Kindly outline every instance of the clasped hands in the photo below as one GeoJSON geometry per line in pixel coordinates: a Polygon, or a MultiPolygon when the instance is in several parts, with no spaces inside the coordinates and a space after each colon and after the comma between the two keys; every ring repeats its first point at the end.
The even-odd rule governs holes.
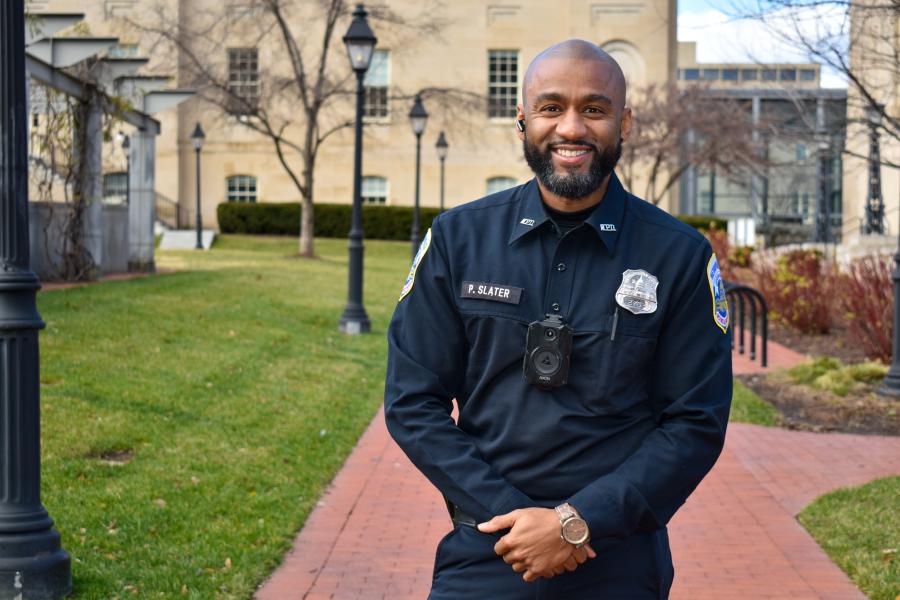
{"type": "Polygon", "coordinates": [[[484,533],[491,533],[506,529],[511,530],[494,545],[495,552],[518,573],[523,573],[523,579],[527,582],[532,582],[541,577],[550,578],[567,571],[573,571],[590,558],[595,558],[596,554],[588,543],[577,549],[560,537],[560,522],[555,510],[544,508],[526,508],[499,515],[484,523],[478,524],[477,529],[484,533]]]}

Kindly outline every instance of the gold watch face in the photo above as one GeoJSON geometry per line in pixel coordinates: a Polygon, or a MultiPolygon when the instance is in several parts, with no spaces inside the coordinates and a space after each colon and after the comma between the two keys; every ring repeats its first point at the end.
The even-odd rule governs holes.
{"type": "Polygon", "coordinates": [[[586,541],[588,534],[588,528],[586,523],[583,519],[576,517],[566,520],[562,527],[562,533],[565,540],[570,543],[575,544],[580,544],[586,541]]]}

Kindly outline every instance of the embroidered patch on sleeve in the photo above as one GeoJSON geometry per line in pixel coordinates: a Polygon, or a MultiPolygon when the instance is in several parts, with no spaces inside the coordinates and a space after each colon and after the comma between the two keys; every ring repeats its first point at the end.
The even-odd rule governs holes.
{"type": "Polygon", "coordinates": [[[430,227],[422,241],[414,259],[401,292],[398,302],[401,300],[412,290],[419,265],[421,261],[430,247],[431,239],[431,230],[430,227]]]}
{"type": "Polygon", "coordinates": [[[712,254],[710,258],[706,269],[712,298],[713,310],[713,316],[715,324],[726,334],[729,322],[729,315],[726,295],[723,278],[722,278],[716,255],[712,254]]]}

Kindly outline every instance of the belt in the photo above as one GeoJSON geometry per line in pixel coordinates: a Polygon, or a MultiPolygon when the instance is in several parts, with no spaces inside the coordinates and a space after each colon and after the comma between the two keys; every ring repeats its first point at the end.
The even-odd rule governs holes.
{"type": "Polygon", "coordinates": [[[461,510],[457,505],[448,503],[448,507],[451,513],[451,519],[454,525],[454,526],[463,525],[474,528],[478,525],[476,520],[461,510]]]}

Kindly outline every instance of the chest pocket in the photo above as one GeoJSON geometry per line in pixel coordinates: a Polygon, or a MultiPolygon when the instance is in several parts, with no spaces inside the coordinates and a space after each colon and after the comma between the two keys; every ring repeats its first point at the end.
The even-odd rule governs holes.
{"type": "Polygon", "coordinates": [[[657,336],[652,320],[637,321],[623,326],[621,315],[612,338],[613,315],[602,316],[599,330],[575,334],[573,341],[572,364],[573,374],[569,381],[575,385],[578,397],[589,411],[598,415],[612,415],[651,410],[647,401],[653,356],[656,348],[657,336]]]}

